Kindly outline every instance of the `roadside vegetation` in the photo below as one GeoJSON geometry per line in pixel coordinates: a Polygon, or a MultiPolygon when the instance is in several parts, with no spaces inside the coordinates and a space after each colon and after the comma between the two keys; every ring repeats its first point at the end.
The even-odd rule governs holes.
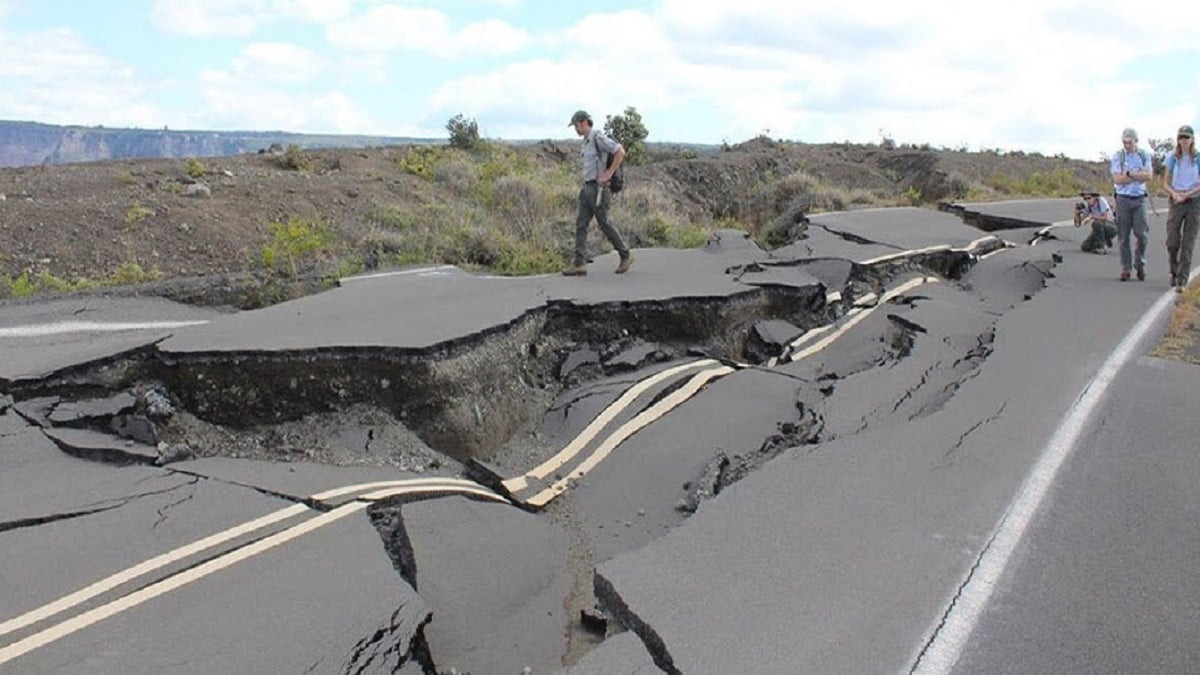
{"type": "MultiPolygon", "coordinates": [[[[313,279],[331,281],[361,271],[421,264],[450,264],[494,274],[523,275],[557,272],[572,250],[578,191],[577,142],[512,143],[487,138],[477,121],[460,113],[446,121],[446,142],[354,150],[305,150],[296,145],[234,157],[94,164],[87,170],[106,173],[93,192],[49,217],[33,199],[11,200],[7,217],[27,208],[20,231],[38,235],[38,246],[0,252],[0,297],[62,292],[206,273],[242,273],[311,292],[313,279]],[[39,226],[48,217],[57,218],[76,238],[57,240],[59,230],[39,226]],[[205,195],[189,189],[200,177],[205,177],[205,195]],[[75,251],[97,246],[86,255],[75,251]]],[[[802,214],[885,206],[935,207],[942,200],[979,201],[1026,197],[1069,197],[1085,188],[1106,189],[1104,164],[1022,153],[980,152],[904,144],[885,137],[879,144],[806,144],[760,136],[739,144],[706,147],[647,143],[650,133],[635,107],[605,117],[604,128],[627,148],[627,188],[613,199],[610,214],[631,247],[701,248],[716,229],[741,229],[767,249],[794,238],[802,214]]],[[[597,228],[591,227],[589,248],[597,254],[609,249],[597,228]]],[[[74,183],[73,194],[90,187],[74,183]]],[[[286,300],[288,291],[270,297],[286,300]]]]}
{"type": "Polygon", "coordinates": [[[111,274],[98,278],[79,276],[68,279],[62,278],[44,270],[33,273],[27,270],[14,277],[0,274],[0,297],[24,298],[38,294],[57,294],[144,283],[160,279],[164,276],[158,268],[145,269],[136,262],[123,263],[111,274]]]}
{"type": "Polygon", "coordinates": [[[1177,360],[1200,365],[1200,283],[1193,282],[1180,295],[1165,334],[1151,353],[1155,357],[1177,360]]]}

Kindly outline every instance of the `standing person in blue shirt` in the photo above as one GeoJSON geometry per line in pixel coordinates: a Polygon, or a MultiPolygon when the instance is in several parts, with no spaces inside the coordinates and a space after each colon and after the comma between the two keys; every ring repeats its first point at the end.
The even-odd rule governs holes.
{"type": "Polygon", "coordinates": [[[587,275],[587,255],[586,246],[588,226],[594,215],[601,230],[619,254],[620,261],[615,273],[623,274],[631,268],[633,258],[620,234],[608,219],[608,210],[611,194],[607,185],[625,157],[625,151],[621,144],[594,127],[592,118],[585,110],[579,110],[571,117],[570,124],[582,139],[580,154],[582,169],[582,184],[578,199],[574,250],[572,262],[561,272],[567,276],[587,275]],[[610,154],[612,158],[612,164],[606,168],[610,154]]]}
{"type": "Polygon", "coordinates": [[[1122,148],[1113,155],[1110,165],[1115,187],[1118,236],[1121,266],[1120,281],[1129,281],[1131,268],[1135,269],[1138,281],[1144,281],[1146,260],[1145,256],[1149,229],[1146,214],[1147,182],[1154,176],[1149,154],[1137,147],[1138,136],[1133,128],[1125,128],[1122,133],[1122,148]],[[1130,234],[1137,238],[1136,250],[1131,253],[1130,234]]]}
{"type": "Polygon", "coordinates": [[[1112,245],[1113,240],[1117,233],[1112,211],[1106,199],[1094,191],[1082,191],[1081,195],[1085,201],[1078,203],[1075,208],[1074,217],[1074,227],[1080,227],[1085,224],[1090,226],[1091,231],[1081,244],[1081,251],[1105,254],[1112,245]]]}
{"type": "Polygon", "coordinates": [[[1164,183],[1170,203],[1167,219],[1166,245],[1169,257],[1172,285],[1177,292],[1181,292],[1188,282],[1191,266],[1192,254],[1197,234],[1200,211],[1200,173],[1198,166],[1193,129],[1189,124],[1179,128],[1174,152],[1166,157],[1166,170],[1164,183]]]}

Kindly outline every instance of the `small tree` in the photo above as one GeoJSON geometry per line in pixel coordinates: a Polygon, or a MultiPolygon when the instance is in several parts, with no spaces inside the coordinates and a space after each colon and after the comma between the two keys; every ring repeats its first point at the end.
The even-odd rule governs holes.
{"type": "Polygon", "coordinates": [[[634,165],[641,164],[645,159],[646,153],[644,140],[648,135],[648,131],[635,107],[630,106],[625,108],[623,115],[607,116],[604,128],[605,133],[617,140],[624,148],[626,152],[625,162],[634,165]]]}
{"type": "Polygon", "coordinates": [[[461,113],[451,118],[446,124],[446,128],[449,133],[449,142],[452,147],[468,150],[480,148],[483,142],[479,134],[478,127],[475,119],[466,117],[461,113]]]}
{"type": "Polygon", "coordinates": [[[1155,175],[1163,175],[1165,172],[1165,159],[1167,155],[1173,153],[1175,148],[1175,140],[1171,138],[1150,138],[1148,141],[1152,151],[1152,164],[1155,175]]]}

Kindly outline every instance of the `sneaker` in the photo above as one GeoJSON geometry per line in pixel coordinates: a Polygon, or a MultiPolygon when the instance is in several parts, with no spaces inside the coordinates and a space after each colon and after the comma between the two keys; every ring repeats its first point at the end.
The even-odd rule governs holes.
{"type": "Polygon", "coordinates": [[[630,269],[633,263],[633,256],[631,252],[621,259],[619,264],[615,271],[616,274],[624,274],[630,269]]]}
{"type": "Polygon", "coordinates": [[[562,275],[567,276],[583,276],[587,274],[587,269],[582,263],[574,263],[562,269],[562,275]]]}
{"type": "Polygon", "coordinates": [[[1123,269],[1120,274],[1120,281],[1124,282],[1130,280],[1130,271],[1127,269],[1123,269]]]}
{"type": "Polygon", "coordinates": [[[1136,276],[1138,281],[1144,281],[1146,277],[1144,267],[1138,266],[1136,269],[1136,276]]]}

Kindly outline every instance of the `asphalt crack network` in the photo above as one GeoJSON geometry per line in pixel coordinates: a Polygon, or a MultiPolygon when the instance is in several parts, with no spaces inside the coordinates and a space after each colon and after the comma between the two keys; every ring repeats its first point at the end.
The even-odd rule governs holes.
{"type": "MultiPolygon", "coordinates": [[[[35,527],[55,522],[87,516],[122,508],[135,501],[146,498],[165,494],[195,485],[198,481],[198,479],[182,484],[159,490],[155,490],[87,505],[77,511],[72,511],[5,522],[0,522],[0,532],[35,527]],[[85,508],[90,506],[95,506],[95,508],[85,508]]],[[[181,501],[190,500],[190,496],[181,501]]]]}
{"type": "Polygon", "coordinates": [[[999,419],[1003,415],[1008,403],[1007,398],[1001,405],[996,412],[987,418],[978,421],[961,434],[957,442],[953,445],[945,452],[944,457],[948,458],[963,446],[967,437],[983,426],[999,419]]]}
{"type": "Polygon", "coordinates": [[[810,223],[819,227],[829,233],[846,241],[862,245],[876,245],[897,250],[906,250],[902,247],[884,242],[875,241],[849,232],[836,230],[824,224],[810,223]]]}
{"type": "Polygon", "coordinates": [[[152,530],[158,528],[156,527],[167,520],[167,511],[177,506],[193,499],[194,494],[188,494],[180,499],[165,505],[156,510],[158,518],[151,526],[152,530]]]}
{"type": "Polygon", "coordinates": [[[252,491],[268,497],[279,499],[292,503],[304,505],[318,512],[326,512],[332,510],[332,507],[310,498],[293,495],[272,490],[263,487],[210,476],[179,469],[169,468],[164,469],[171,473],[189,477],[197,480],[209,480],[226,485],[252,491]]]}

